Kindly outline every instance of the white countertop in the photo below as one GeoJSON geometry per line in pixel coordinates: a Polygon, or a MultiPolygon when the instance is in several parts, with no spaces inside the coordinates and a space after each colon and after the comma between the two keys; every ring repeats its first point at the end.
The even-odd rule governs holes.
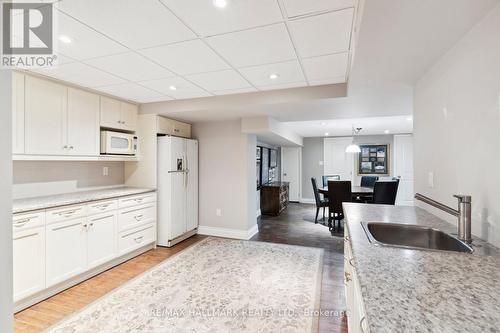
{"type": "Polygon", "coordinates": [[[67,193],[55,195],[17,199],[13,201],[13,214],[37,210],[50,208],[94,201],[113,198],[133,195],[156,191],[155,189],[149,188],[127,187],[117,187],[105,189],[67,193]]]}

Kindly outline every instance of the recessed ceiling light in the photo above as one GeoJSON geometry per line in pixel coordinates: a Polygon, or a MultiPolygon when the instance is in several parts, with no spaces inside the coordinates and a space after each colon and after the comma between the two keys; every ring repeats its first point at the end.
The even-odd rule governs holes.
{"type": "Polygon", "coordinates": [[[411,121],[414,119],[411,117],[412,116],[406,118],[407,121],[411,121]]]}
{"type": "Polygon", "coordinates": [[[325,136],[329,136],[329,133],[325,133],[325,136]]]}
{"type": "Polygon", "coordinates": [[[275,80],[280,77],[279,76],[279,75],[275,73],[273,73],[269,75],[269,77],[271,80],[275,80]]]}
{"type": "Polygon", "coordinates": [[[321,125],[324,126],[326,125],[326,122],[321,122],[321,125]]]}
{"type": "Polygon", "coordinates": [[[168,87],[170,88],[169,89],[173,91],[177,90],[177,87],[172,85],[168,87]]]}
{"type": "Polygon", "coordinates": [[[218,8],[224,8],[228,5],[228,1],[226,0],[213,0],[213,5],[218,8]]]}
{"type": "Polygon", "coordinates": [[[385,134],[389,134],[390,132],[388,129],[384,131],[385,134]]]}
{"type": "Polygon", "coordinates": [[[72,42],[72,39],[69,37],[65,35],[61,35],[58,37],[59,41],[60,41],[64,43],[68,44],[72,42]]]}

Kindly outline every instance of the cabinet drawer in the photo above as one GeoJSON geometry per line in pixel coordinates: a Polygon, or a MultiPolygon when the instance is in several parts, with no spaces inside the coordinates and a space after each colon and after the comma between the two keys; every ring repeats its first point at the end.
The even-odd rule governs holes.
{"type": "Polygon", "coordinates": [[[132,251],[143,246],[151,243],[155,241],[155,224],[151,224],[136,229],[129,232],[125,232],[120,234],[119,239],[119,254],[122,255],[132,251]]]}
{"type": "Polygon", "coordinates": [[[156,203],[150,203],[144,205],[123,209],[119,212],[118,223],[118,228],[119,232],[136,227],[142,224],[149,222],[154,222],[156,218],[156,203]]]}
{"type": "Polygon", "coordinates": [[[40,226],[44,226],[45,222],[45,212],[33,212],[31,213],[14,214],[13,219],[13,230],[14,232],[40,226]]]}
{"type": "Polygon", "coordinates": [[[93,203],[87,205],[87,209],[88,215],[92,215],[110,211],[117,209],[118,205],[118,201],[116,200],[104,200],[106,201],[101,201],[93,203]]]}
{"type": "Polygon", "coordinates": [[[86,215],[86,205],[74,205],[72,206],[68,206],[51,209],[46,211],[46,220],[47,224],[60,221],[68,220],[76,218],[83,217],[86,215]]]}
{"type": "Polygon", "coordinates": [[[123,208],[153,202],[157,201],[156,200],[156,195],[153,193],[146,193],[148,194],[144,194],[133,196],[125,197],[119,200],[118,204],[119,208],[123,208]]]}

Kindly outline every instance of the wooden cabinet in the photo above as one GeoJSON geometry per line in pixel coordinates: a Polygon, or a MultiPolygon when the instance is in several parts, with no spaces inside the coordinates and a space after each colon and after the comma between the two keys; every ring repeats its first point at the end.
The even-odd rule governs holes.
{"type": "Polygon", "coordinates": [[[25,152],[28,154],[63,155],[67,154],[67,87],[50,81],[30,76],[26,76],[25,81],[25,152]]]}
{"type": "Polygon", "coordinates": [[[14,301],[27,297],[45,288],[45,227],[43,219],[43,213],[21,214],[14,218],[13,230],[13,295],[14,301]]]}
{"type": "Polygon", "coordinates": [[[272,183],[265,184],[261,186],[261,213],[265,215],[272,215],[277,216],[287,207],[289,199],[289,182],[270,182],[272,183]]]}
{"type": "Polygon", "coordinates": [[[47,287],[49,287],[66,280],[84,271],[86,267],[86,237],[87,239],[86,230],[87,225],[85,217],[53,223],[47,226],[46,231],[46,281],[47,287]]]}
{"type": "Polygon", "coordinates": [[[345,288],[348,323],[348,328],[349,332],[362,333],[368,333],[369,329],[368,325],[359,283],[353,259],[352,250],[350,246],[348,229],[347,227],[343,229],[345,233],[344,242],[344,282],[345,288]]]}
{"type": "Polygon", "coordinates": [[[106,128],[124,130],[133,132],[136,130],[138,109],[136,105],[107,97],[101,96],[100,109],[100,126],[106,128]]]}
{"type": "Polygon", "coordinates": [[[99,112],[100,104],[98,95],[74,88],[69,88],[68,91],[68,137],[67,141],[69,150],[68,154],[72,155],[85,156],[100,155],[99,139],[100,133],[99,120],[100,114],[99,112]]]}
{"type": "Polygon", "coordinates": [[[163,134],[181,137],[187,138],[191,138],[191,125],[189,124],[159,116],[157,122],[158,134],[163,134]]]}
{"type": "Polygon", "coordinates": [[[117,228],[117,216],[116,212],[108,212],[88,217],[87,236],[87,268],[90,269],[113,259],[117,253],[117,240],[116,236],[117,228]]]}
{"type": "Polygon", "coordinates": [[[25,95],[25,75],[17,72],[13,72],[12,75],[12,129],[13,133],[12,134],[13,144],[12,148],[13,154],[23,154],[25,150],[24,145],[24,129],[25,95]]]}

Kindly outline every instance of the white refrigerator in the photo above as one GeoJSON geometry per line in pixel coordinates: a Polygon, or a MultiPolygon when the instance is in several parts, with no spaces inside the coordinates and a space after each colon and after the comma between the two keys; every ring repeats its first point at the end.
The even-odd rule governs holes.
{"type": "Polygon", "coordinates": [[[198,141],[196,140],[165,136],[158,138],[158,187],[157,191],[158,197],[158,234],[157,244],[161,246],[165,246],[169,247],[197,233],[198,223],[198,141]]]}

